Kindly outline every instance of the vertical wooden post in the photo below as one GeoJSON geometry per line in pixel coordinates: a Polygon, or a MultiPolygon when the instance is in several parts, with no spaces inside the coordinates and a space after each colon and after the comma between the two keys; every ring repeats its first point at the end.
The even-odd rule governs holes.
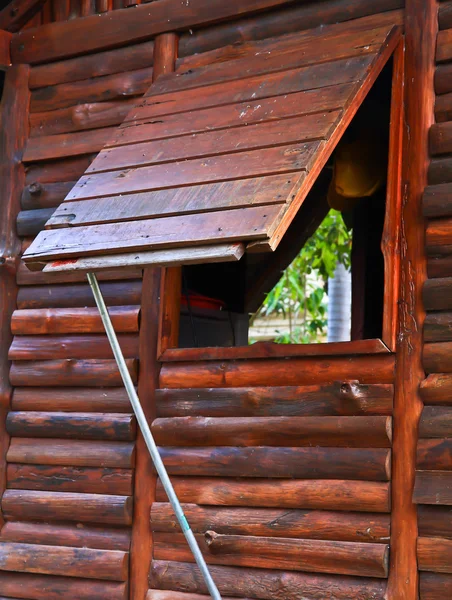
{"type": "MultiPolygon", "coordinates": [[[[9,380],[8,350],[12,340],[11,331],[11,317],[16,305],[17,288],[16,283],[16,268],[20,254],[21,246],[16,233],[16,220],[20,207],[20,199],[25,181],[25,173],[21,160],[29,132],[28,119],[30,98],[29,85],[29,67],[24,65],[9,67],[6,73],[3,96],[0,108],[0,179],[1,183],[0,196],[0,499],[3,494],[6,482],[6,457],[9,441],[5,428],[6,414],[10,405],[12,390],[9,380]]],[[[0,529],[3,525],[3,518],[0,510],[0,529]]]]}
{"type": "MultiPolygon", "coordinates": [[[[150,525],[150,510],[155,497],[156,479],[151,459],[141,433],[138,432],[136,446],[135,485],[134,490],[134,514],[132,534],[130,574],[130,600],[144,600],[148,589],[148,578],[152,557],[152,533],[150,525]]],[[[155,417],[154,393],[158,383],[159,367],[157,360],[157,347],[159,335],[159,302],[160,298],[162,269],[152,268],[144,270],[141,310],[141,318],[139,352],[139,373],[138,394],[149,424],[155,417]]],[[[175,63],[177,39],[173,34],[162,34],[159,38],[169,38],[174,41],[169,45],[163,40],[156,39],[154,51],[154,79],[163,72],[167,72],[168,66],[175,63]]]]}
{"type": "Polygon", "coordinates": [[[427,181],[428,157],[428,131],[433,121],[434,97],[433,74],[437,27],[437,0],[407,0],[405,25],[406,37],[405,76],[405,127],[403,149],[402,180],[401,249],[401,285],[394,416],[391,545],[391,561],[387,600],[415,600],[418,596],[418,577],[416,552],[417,522],[416,509],[412,500],[416,463],[417,430],[422,404],[418,390],[424,374],[421,362],[422,352],[422,328],[424,317],[422,301],[422,286],[426,276],[424,249],[424,228],[421,206],[421,197],[427,181]]]}

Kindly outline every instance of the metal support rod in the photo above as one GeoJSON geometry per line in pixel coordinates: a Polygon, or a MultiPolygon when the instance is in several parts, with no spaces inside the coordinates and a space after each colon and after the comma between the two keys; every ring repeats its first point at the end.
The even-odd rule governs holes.
{"type": "Polygon", "coordinates": [[[96,277],[94,273],[88,273],[87,277],[92,291],[110,344],[128,395],[140,428],[157,472],[179,523],[198,566],[204,579],[211,597],[215,600],[221,600],[221,596],[213,580],[195,537],[189,525],[162,460],[148,424],[129,372],[115,332],[96,277]]]}

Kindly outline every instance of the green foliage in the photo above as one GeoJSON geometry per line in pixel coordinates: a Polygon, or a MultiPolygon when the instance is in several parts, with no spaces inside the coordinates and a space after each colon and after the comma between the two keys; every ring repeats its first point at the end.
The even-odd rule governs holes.
{"type": "Polygon", "coordinates": [[[279,282],[267,296],[261,308],[254,317],[281,316],[289,319],[289,333],[280,335],[275,341],[279,343],[302,343],[315,342],[326,333],[327,319],[327,301],[326,290],[328,278],[333,275],[338,262],[350,269],[352,238],[344,223],[341,213],[331,209],[325,219],[294,260],[283,273],[279,282]],[[293,326],[294,319],[298,324],[293,326]]]}

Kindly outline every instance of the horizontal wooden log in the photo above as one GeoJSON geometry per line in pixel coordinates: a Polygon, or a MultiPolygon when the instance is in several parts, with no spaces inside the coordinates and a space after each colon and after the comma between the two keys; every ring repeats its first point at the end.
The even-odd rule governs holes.
{"type": "MultiPolygon", "coordinates": [[[[210,360],[231,360],[265,358],[284,358],[309,356],[345,356],[367,354],[388,354],[388,347],[379,339],[360,340],[345,342],[333,342],[325,344],[295,344],[287,345],[270,342],[258,342],[247,346],[237,347],[180,348],[171,348],[166,350],[159,359],[165,362],[190,362],[210,360]]],[[[59,216],[55,215],[54,220],[59,216]]]]}
{"type": "Polygon", "coordinates": [[[379,12],[391,11],[404,6],[400,0],[383,0],[371,5],[361,0],[346,4],[332,0],[328,0],[321,6],[302,3],[265,14],[260,14],[243,20],[230,22],[188,33],[183,33],[180,38],[178,55],[182,57],[207,52],[216,48],[232,45],[238,47],[246,41],[251,40],[257,40],[303,30],[363,17],[379,12]]]}
{"type": "MultiPolygon", "coordinates": [[[[39,387],[43,386],[56,387],[118,387],[122,382],[115,360],[89,360],[63,359],[61,360],[31,361],[21,361],[13,363],[10,372],[10,381],[13,386],[39,387]]],[[[133,359],[126,359],[126,363],[134,383],[137,383],[137,361],[133,359]]]]}
{"type": "Polygon", "coordinates": [[[428,257],[427,262],[427,273],[429,278],[444,278],[452,276],[452,255],[443,257],[439,256],[432,256],[428,257]]]}
{"type": "Polygon", "coordinates": [[[92,153],[99,152],[111,138],[116,128],[112,127],[104,127],[106,128],[95,129],[87,131],[76,132],[30,138],[24,153],[24,162],[34,162],[51,160],[65,157],[81,155],[92,153]]]}
{"type": "Polygon", "coordinates": [[[26,178],[25,182],[26,186],[33,184],[49,184],[64,183],[70,181],[77,181],[83,174],[97,155],[93,155],[79,156],[72,158],[67,158],[43,163],[27,164],[25,170],[26,174],[26,178]]]}
{"type": "Polygon", "coordinates": [[[15,598],[26,600],[60,600],[64,598],[76,597],[80,600],[128,600],[128,584],[123,582],[110,582],[77,578],[60,577],[19,573],[12,573],[0,572],[0,587],[3,594],[14,594],[15,598]]]}
{"type": "Polygon", "coordinates": [[[452,573],[452,540],[448,540],[440,538],[430,537],[418,537],[417,548],[418,564],[420,571],[429,571],[447,573],[452,573]]]}
{"type": "MultiPolygon", "coordinates": [[[[15,336],[11,345],[8,356],[9,360],[19,361],[64,359],[109,359],[114,357],[106,334],[89,334],[81,335],[75,334],[70,336],[48,335],[25,335],[15,336]]],[[[138,334],[119,334],[118,339],[124,355],[128,359],[138,357],[138,334]]]]}
{"type": "Polygon", "coordinates": [[[424,368],[427,373],[445,373],[452,372],[452,342],[438,342],[436,343],[425,343],[423,350],[423,364],[424,368]]]}
{"type": "Polygon", "coordinates": [[[64,199],[76,183],[76,181],[68,181],[70,182],[46,183],[31,183],[24,188],[21,198],[21,206],[23,210],[31,210],[51,208],[56,208],[64,199]]]}
{"type": "Polygon", "coordinates": [[[46,0],[14,0],[0,10],[0,28],[10,32],[16,32],[20,30],[36,16],[42,8],[42,7],[46,0]]]}
{"type": "MultiPolygon", "coordinates": [[[[13,314],[11,321],[11,330],[14,335],[45,335],[94,333],[103,333],[105,330],[97,308],[63,308],[59,309],[32,309],[16,310],[13,314]]],[[[114,328],[117,333],[138,333],[140,306],[119,306],[109,308],[109,313],[114,328]]]]}
{"type": "MultiPolygon", "coordinates": [[[[337,577],[325,575],[313,575],[283,571],[217,566],[211,566],[211,572],[212,576],[222,594],[235,596],[257,598],[261,600],[273,600],[276,592],[282,599],[293,600],[300,598],[323,598],[328,597],[332,600],[349,600],[354,597],[363,600],[384,600],[386,590],[386,581],[366,578],[345,576],[337,577]]],[[[194,564],[165,561],[153,561],[151,566],[150,581],[150,586],[154,588],[168,589],[193,593],[206,593],[207,589],[198,568],[194,564]]]]}
{"type": "MultiPolygon", "coordinates": [[[[193,504],[183,504],[184,512],[194,533],[203,534],[207,531],[212,530],[222,534],[233,535],[336,540],[352,542],[361,542],[384,543],[389,541],[390,520],[388,515],[376,514],[276,509],[238,508],[224,508],[201,506],[193,504]]],[[[181,530],[170,504],[154,502],[151,509],[151,526],[154,531],[169,533],[181,530]]]]}
{"type": "Polygon", "coordinates": [[[450,1],[443,1],[440,5],[439,9],[438,20],[439,27],[442,31],[442,29],[447,29],[452,28],[452,5],[450,1]]]}
{"type": "MultiPolygon", "coordinates": [[[[285,480],[271,481],[267,479],[244,479],[233,481],[223,478],[194,478],[174,477],[172,480],[180,500],[185,503],[208,504],[222,506],[235,506],[271,508],[291,508],[370,512],[389,512],[390,501],[389,492],[389,484],[377,482],[329,480],[285,480]]],[[[168,502],[168,500],[159,480],[157,486],[156,501],[161,502],[168,502]]]]}
{"type": "Polygon", "coordinates": [[[447,597],[452,593],[452,575],[432,573],[425,572],[420,572],[420,596],[421,600],[442,600],[447,597]]]}
{"type": "Polygon", "coordinates": [[[417,468],[420,470],[452,470],[452,439],[446,438],[439,439],[419,439],[417,450],[417,468]]]}
{"type": "Polygon", "coordinates": [[[430,311],[447,310],[452,310],[452,277],[446,277],[442,278],[425,280],[423,291],[423,298],[425,309],[430,311]]]}
{"type": "Polygon", "coordinates": [[[38,411],[42,410],[66,412],[98,412],[131,413],[131,406],[124,387],[112,388],[46,388],[41,387],[35,388],[27,387],[25,388],[16,388],[13,393],[11,408],[17,411],[38,411]]]}
{"type": "Polygon", "coordinates": [[[452,29],[445,29],[438,32],[437,40],[436,53],[436,62],[438,63],[450,61],[452,58],[452,29]]]}
{"type": "Polygon", "coordinates": [[[436,94],[440,95],[452,92],[452,84],[450,78],[452,71],[452,67],[451,63],[447,63],[437,66],[435,71],[434,82],[435,90],[436,94]]]}
{"type": "MultiPolygon", "coordinates": [[[[57,308],[94,307],[95,301],[90,288],[87,284],[75,284],[73,285],[34,286],[31,288],[23,287],[19,289],[18,298],[18,309],[57,308]]],[[[141,296],[142,284],[141,280],[130,280],[132,281],[107,282],[99,284],[107,306],[140,305],[141,301],[141,296]]]]}
{"type": "Polygon", "coordinates": [[[161,447],[160,452],[164,463],[170,475],[225,477],[264,477],[320,479],[340,479],[386,481],[390,480],[390,451],[384,449],[314,448],[278,448],[264,447],[242,448],[217,447],[199,448],[177,448],[161,447]]]}
{"type": "Polygon", "coordinates": [[[417,471],[416,476],[414,493],[413,497],[415,504],[431,504],[435,505],[439,504],[448,505],[452,505],[452,473],[449,471],[443,471],[438,470],[434,471],[417,471]]]}
{"type": "Polygon", "coordinates": [[[155,420],[152,425],[152,431],[157,444],[169,446],[232,446],[236,447],[253,446],[315,446],[377,448],[386,448],[391,446],[392,434],[392,418],[386,417],[291,417],[243,417],[239,419],[235,417],[214,418],[210,417],[180,417],[155,420]]]}
{"type": "Polygon", "coordinates": [[[82,103],[105,101],[109,101],[121,98],[142,96],[148,89],[152,82],[152,68],[148,67],[142,69],[103,76],[41,88],[33,91],[31,95],[30,111],[36,113],[59,109],[82,103]]]}
{"type": "MultiPolygon", "coordinates": [[[[148,591],[146,596],[146,600],[209,600],[210,596],[206,595],[170,591],[160,590],[153,589],[148,591]]],[[[248,599],[240,598],[240,599],[236,597],[234,598],[222,596],[223,600],[250,600],[248,599]]]]}
{"type": "Polygon", "coordinates": [[[52,215],[55,209],[51,208],[41,208],[39,209],[22,211],[18,214],[16,222],[17,234],[20,236],[32,236],[36,235],[43,230],[46,223],[52,215]]]}
{"type": "Polygon", "coordinates": [[[78,577],[82,572],[85,578],[110,580],[115,581],[126,581],[128,576],[128,554],[121,551],[114,551],[79,548],[75,549],[70,547],[0,542],[0,570],[8,571],[78,577]]]}
{"type": "Polygon", "coordinates": [[[135,453],[134,444],[122,442],[109,442],[24,438],[15,438],[11,441],[7,456],[7,462],[41,465],[56,465],[67,466],[129,468],[134,467],[135,453]]]}
{"type": "Polygon", "coordinates": [[[424,340],[427,342],[444,342],[452,340],[452,312],[439,312],[435,313],[428,313],[424,322],[424,340]]]}
{"type": "Polygon", "coordinates": [[[105,414],[85,413],[50,412],[34,412],[24,411],[20,412],[10,411],[7,416],[6,423],[6,429],[11,436],[22,437],[76,439],[118,441],[131,441],[135,439],[136,433],[136,421],[134,416],[109,413],[105,414]]]}
{"type": "Polygon", "coordinates": [[[429,131],[429,136],[430,154],[435,155],[446,154],[452,152],[452,122],[446,122],[442,123],[433,124],[429,131]]]}
{"type": "Polygon", "coordinates": [[[115,11],[85,18],[82,25],[75,21],[48,24],[36,37],[25,31],[17,35],[12,44],[12,58],[14,62],[23,62],[35,64],[96,52],[106,49],[127,45],[136,42],[150,39],[159,33],[193,29],[194,27],[230,19],[231,17],[238,18],[267,9],[290,3],[291,0],[255,0],[245,3],[234,0],[226,6],[216,0],[214,4],[201,0],[194,9],[191,5],[178,7],[173,0],[165,0],[161,6],[140,6],[131,11],[115,11]],[[98,33],[99,29],[104,33],[101,37],[98,33]],[[48,42],[51,35],[52,43],[48,42]],[[175,6],[180,10],[175,11],[175,6]]]}
{"type": "Polygon", "coordinates": [[[61,521],[116,525],[130,525],[132,521],[132,510],[133,498],[125,496],[57,492],[5,490],[2,500],[2,509],[6,518],[11,520],[48,521],[61,521]]]}
{"type": "MultiPolygon", "coordinates": [[[[377,544],[315,540],[224,535],[211,531],[205,534],[196,536],[207,562],[211,564],[222,564],[235,566],[269,568],[311,572],[374,577],[387,577],[388,567],[388,546],[384,544],[377,544]]],[[[154,558],[158,560],[176,560],[182,562],[195,562],[183,534],[173,533],[169,534],[156,532],[153,536],[154,558]]]]}
{"type": "Polygon", "coordinates": [[[435,118],[437,123],[446,122],[452,120],[452,93],[448,93],[436,96],[435,107],[435,118]]]}
{"type": "Polygon", "coordinates": [[[445,438],[452,437],[452,408],[437,406],[424,406],[419,426],[419,438],[445,438]]]}
{"type": "Polygon", "coordinates": [[[152,66],[153,58],[153,41],[130,45],[119,49],[96,53],[67,60],[54,62],[37,66],[31,69],[29,86],[33,89],[92,78],[141,69],[152,66]]]}
{"type": "Polygon", "coordinates": [[[279,416],[290,417],[315,416],[390,415],[392,411],[394,389],[391,384],[364,385],[356,381],[339,381],[331,384],[294,387],[215,388],[167,389],[156,390],[156,408],[158,417],[176,417],[193,416],[216,417],[250,417],[279,416]]]}
{"type": "Polygon", "coordinates": [[[419,537],[435,537],[452,539],[452,508],[447,506],[440,506],[422,505],[417,507],[418,517],[418,521],[419,537]]]}
{"type": "Polygon", "coordinates": [[[7,486],[11,489],[16,489],[50,491],[73,492],[98,494],[133,495],[133,472],[129,469],[77,467],[68,466],[64,467],[58,466],[35,465],[13,464],[7,465],[7,486]]]}
{"type": "Polygon", "coordinates": [[[8,522],[3,526],[0,536],[0,541],[33,544],[42,544],[56,546],[65,546],[79,548],[90,548],[108,550],[120,550],[128,553],[130,546],[130,530],[123,528],[115,528],[88,526],[79,524],[73,525],[20,522],[8,522]]]}
{"type": "Polygon", "coordinates": [[[452,181],[452,158],[448,157],[437,157],[432,159],[429,167],[428,174],[428,183],[431,185],[436,185],[446,183],[452,181]]]}
{"type": "Polygon", "coordinates": [[[124,100],[119,100],[108,102],[93,102],[81,104],[59,109],[30,114],[30,134],[32,138],[43,136],[48,136],[115,126],[121,125],[127,115],[137,103],[137,97],[124,100]]]}
{"type": "Polygon", "coordinates": [[[441,254],[451,254],[448,247],[452,246],[452,219],[446,219],[430,220],[427,225],[426,234],[426,242],[429,253],[434,254],[438,252],[441,254]],[[437,248],[439,247],[446,247],[444,248],[437,248]]]}
{"type": "Polygon", "coordinates": [[[304,358],[287,360],[269,359],[219,363],[214,361],[203,363],[168,363],[163,365],[160,374],[160,388],[186,388],[195,387],[200,388],[219,387],[274,386],[281,385],[285,386],[323,384],[331,383],[338,381],[359,379],[360,383],[392,383],[394,378],[394,358],[390,355],[376,355],[370,357],[366,356],[334,358],[304,358]]]}

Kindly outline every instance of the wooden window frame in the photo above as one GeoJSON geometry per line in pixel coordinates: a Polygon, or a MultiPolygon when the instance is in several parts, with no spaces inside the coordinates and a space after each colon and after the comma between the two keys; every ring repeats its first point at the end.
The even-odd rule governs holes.
{"type": "Polygon", "coordinates": [[[181,267],[169,267],[162,269],[160,296],[159,329],[157,359],[162,362],[210,360],[248,359],[306,356],[332,356],[392,353],[396,351],[397,332],[399,324],[398,309],[401,279],[400,270],[401,266],[402,192],[401,184],[402,176],[402,153],[404,122],[403,89],[404,67],[404,36],[392,54],[393,66],[391,91],[390,130],[388,161],[388,172],[385,215],[381,246],[384,262],[384,292],[382,334],[381,338],[317,344],[276,344],[272,342],[261,342],[248,346],[220,347],[179,348],[178,343],[181,297],[181,267]]]}

